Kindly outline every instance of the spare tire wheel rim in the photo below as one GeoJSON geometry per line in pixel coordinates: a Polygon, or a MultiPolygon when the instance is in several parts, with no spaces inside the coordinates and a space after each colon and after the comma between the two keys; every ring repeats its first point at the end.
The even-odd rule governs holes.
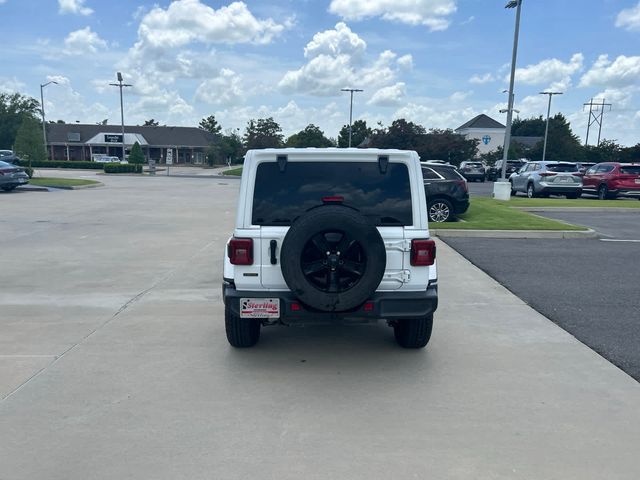
{"type": "Polygon", "coordinates": [[[355,210],[344,206],[326,205],[309,211],[294,222],[289,229],[282,243],[280,263],[283,277],[287,285],[300,302],[307,306],[320,311],[331,312],[347,311],[359,307],[376,291],[383,277],[386,267],[386,250],[384,242],[376,226],[355,210]]]}
{"type": "Polygon", "coordinates": [[[361,245],[348,234],[337,229],[318,233],[311,237],[304,247],[301,262],[302,271],[309,282],[321,291],[331,293],[340,293],[348,290],[358,283],[365,273],[367,261],[365,253],[361,245]]]}

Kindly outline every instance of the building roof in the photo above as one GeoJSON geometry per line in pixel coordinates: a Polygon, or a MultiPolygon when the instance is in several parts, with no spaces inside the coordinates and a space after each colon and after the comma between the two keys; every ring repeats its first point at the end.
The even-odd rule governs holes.
{"type": "MultiPolygon", "coordinates": [[[[149,146],[184,147],[206,147],[215,141],[215,136],[207,131],[194,127],[154,126],[125,126],[125,142],[130,138],[137,138],[141,135],[149,146]]],[[[51,144],[84,144],[102,133],[121,134],[121,125],[69,124],[63,124],[53,123],[47,125],[47,141],[51,144]]]]}
{"type": "Polygon", "coordinates": [[[500,123],[488,116],[484,114],[480,114],[459,127],[454,131],[471,128],[490,129],[505,129],[506,127],[500,123]]]}

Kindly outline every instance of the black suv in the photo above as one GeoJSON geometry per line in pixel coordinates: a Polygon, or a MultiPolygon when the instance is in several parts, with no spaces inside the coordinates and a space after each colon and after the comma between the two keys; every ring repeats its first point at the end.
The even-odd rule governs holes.
{"type": "MultiPolygon", "coordinates": [[[[503,160],[498,160],[494,166],[490,167],[487,173],[487,180],[492,181],[496,181],[501,177],[502,171],[502,166],[503,160]]],[[[508,179],[511,174],[519,170],[526,162],[521,160],[507,160],[506,173],[506,179],[508,179]]]]}
{"type": "Polygon", "coordinates": [[[458,172],[454,166],[435,163],[423,162],[422,169],[428,210],[428,218],[430,222],[445,222],[455,220],[456,216],[465,213],[469,206],[469,198],[467,182],[463,176],[458,172]]]}

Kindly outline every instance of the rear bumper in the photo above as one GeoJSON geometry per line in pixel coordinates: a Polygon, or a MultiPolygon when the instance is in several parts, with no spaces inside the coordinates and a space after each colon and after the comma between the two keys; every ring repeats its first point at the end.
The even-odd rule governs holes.
{"type": "Polygon", "coordinates": [[[551,185],[540,185],[536,193],[549,194],[582,194],[582,185],[557,185],[559,186],[551,185]]]}
{"type": "Polygon", "coordinates": [[[320,323],[364,323],[375,322],[381,319],[392,321],[401,319],[422,318],[434,312],[437,308],[438,304],[437,285],[430,285],[425,291],[409,292],[377,292],[365,303],[370,304],[365,312],[364,306],[345,312],[323,312],[312,309],[300,304],[299,300],[289,291],[270,292],[256,291],[238,291],[231,282],[224,281],[223,286],[223,299],[234,315],[240,315],[240,298],[278,298],[280,302],[280,319],[265,319],[265,323],[280,323],[288,325],[296,325],[320,323]]]}

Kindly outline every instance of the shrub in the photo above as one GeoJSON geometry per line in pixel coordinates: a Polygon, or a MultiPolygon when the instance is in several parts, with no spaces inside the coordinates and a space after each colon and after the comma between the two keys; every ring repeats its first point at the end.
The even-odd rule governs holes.
{"type": "Polygon", "coordinates": [[[135,164],[144,164],[145,160],[144,154],[140,145],[138,142],[135,142],[130,152],[129,158],[129,162],[135,164]]]}
{"type": "MultiPolygon", "coordinates": [[[[103,164],[94,162],[78,161],[41,161],[31,160],[30,165],[33,168],[59,168],[82,169],[102,169],[103,164]]],[[[18,165],[23,166],[28,166],[29,164],[28,160],[20,159],[22,160],[14,162],[18,165]]]]}
{"type": "Polygon", "coordinates": [[[142,165],[138,164],[131,164],[109,163],[103,164],[105,173],[142,173],[142,165]]]}

